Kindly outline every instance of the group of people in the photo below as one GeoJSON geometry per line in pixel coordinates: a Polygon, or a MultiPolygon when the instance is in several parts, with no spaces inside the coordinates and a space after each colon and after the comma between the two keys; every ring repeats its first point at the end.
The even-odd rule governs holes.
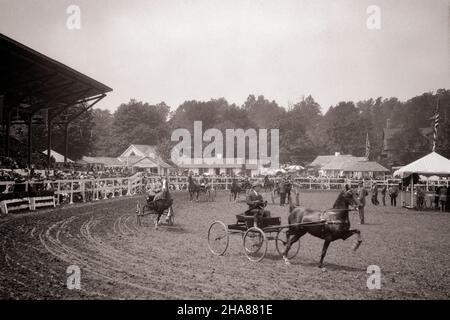
{"type": "MultiPolygon", "coordinates": [[[[276,193],[277,191],[280,196],[280,206],[284,206],[284,205],[289,203],[291,199],[291,193],[294,183],[291,176],[284,176],[280,181],[276,181],[274,190],[276,193]]],[[[266,175],[265,180],[269,180],[267,176],[266,175]]]]}
{"type": "MultiPolygon", "coordinates": [[[[365,214],[366,198],[369,194],[369,193],[362,182],[358,185],[357,193],[359,202],[358,209],[360,224],[365,224],[365,214]]],[[[383,206],[386,206],[386,194],[390,194],[389,195],[391,202],[391,206],[397,206],[397,199],[399,192],[399,186],[395,185],[388,186],[384,185],[381,190],[382,200],[383,206]]],[[[378,184],[373,184],[371,192],[372,192],[371,200],[372,204],[376,206],[380,204],[378,200],[378,184]]],[[[351,188],[347,185],[345,185],[346,190],[349,190],[351,188]]]]}
{"type": "MultiPolygon", "coordinates": [[[[383,205],[384,206],[386,206],[386,195],[389,195],[390,199],[391,206],[397,206],[397,198],[399,194],[399,187],[396,185],[392,185],[388,187],[387,185],[383,185],[380,192],[383,205]]],[[[379,200],[378,202],[378,197],[379,187],[377,183],[374,183],[371,190],[372,194],[371,200],[372,204],[376,205],[376,206],[380,204],[379,200]]]]}
{"type": "MultiPolygon", "coordinates": [[[[431,202],[431,206],[436,209],[438,209],[442,212],[446,211],[448,209],[447,206],[447,201],[450,196],[450,189],[448,188],[444,185],[445,186],[436,186],[434,191],[433,200],[435,200],[431,202]]],[[[416,204],[417,208],[421,209],[425,207],[426,203],[426,198],[425,200],[426,195],[424,190],[420,187],[418,187],[416,193],[416,204]]]]}

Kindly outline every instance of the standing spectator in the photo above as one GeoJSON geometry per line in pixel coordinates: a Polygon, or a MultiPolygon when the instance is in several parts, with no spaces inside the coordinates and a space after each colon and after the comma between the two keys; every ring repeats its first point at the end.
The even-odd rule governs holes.
{"type": "Polygon", "coordinates": [[[286,199],[289,204],[291,201],[291,197],[292,181],[290,176],[289,175],[285,181],[285,187],[286,199]]]}
{"type": "Polygon", "coordinates": [[[358,193],[358,198],[360,202],[360,206],[359,204],[358,209],[360,220],[360,224],[364,224],[364,209],[366,202],[366,200],[365,199],[368,194],[367,190],[364,187],[363,183],[361,183],[359,184],[358,193]]]}
{"type": "Polygon", "coordinates": [[[286,186],[285,181],[286,180],[282,179],[279,184],[278,189],[278,191],[280,195],[280,206],[284,206],[286,199],[286,186]]]}
{"type": "Polygon", "coordinates": [[[440,186],[436,186],[435,189],[434,206],[435,209],[438,209],[439,207],[440,190],[441,188],[440,186]]]}
{"type": "Polygon", "coordinates": [[[386,206],[386,199],[387,187],[388,186],[384,185],[381,191],[383,206],[386,206]]]}
{"type": "Polygon", "coordinates": [[[439,207],[441,212],[445,212],[446,208],[447,196],[447,188],[446,186],[442,186],[440,189],[439,194],[439,207]]]}
{"type": "Polygon", "coordinates": [[[417,209],[422,209],[424,206],[425,198],[425,194],[421,187],[418,187],[417,190],[417,196],[416,201],[417,209]]]}
{"type": "Polygon", "coordinates": [[[396,207],[397,203],[396,201],[398,194],[399,191],[397,186],[396,185],[389,187],[389,195],[391,199],[391,206],[392,206],[396,207]]]}
{"type": "Polygon", "coordinates": [[[374,183],[372,189],[372,199],[371,197],[372,204],[377,205],[379,204],[378,197],[378,187],[377,183],[374,183]]]}

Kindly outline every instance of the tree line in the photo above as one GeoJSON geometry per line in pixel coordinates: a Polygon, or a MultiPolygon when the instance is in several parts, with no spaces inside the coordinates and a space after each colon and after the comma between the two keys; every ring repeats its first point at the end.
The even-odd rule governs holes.
{"type": "MultiPolygon", "coordinates": [[[[371,149],[370,158],[382,163],[386,161],[381,157],[383,149],[383,131],[389,118],[392,127],[398,128],[390,141],[398,154],[399,161],[405,164],[431,152],[431,143],[421,133],[420,128],[431,128],[438,98],[440,119],[436,152],[450,158],[450,90],[441,89],[434,93],[424,93],[403,102],[394,97],[369,99],[356,102],[350,101],[343,101],[331,106],[325,113],[312,96],[308,96],[286,108],[273,100],[269,100],[263,96],[250,95],[242,105],[230,104],[225,98],[213,99],[206,101],[187,100],[171,112],[170,107],[163,102],[155,105],[133,99],[120,105],[115,112],[99,109],[95,109],[85,113],[70,125],[70,138],[69,157],[76,160],[84,155],[117,157],[131,144],[158,145],[158,151],[163,158],[170,159],[170,151],[174,143],[170,141],[171,131],[177,128],[192,130],[194,121],[203,121],[203,129],[216,128],[221,130],[237,128],[263,128],[267,129],[280,128],[280,163],[306,164],[319,155],[333,154],[337,152],[364,157],[366,149],[366,135],[369,135],[371,149]]],[[[62,134],[56,132],[52,140],[54,150],[64,153],[62,134]]],[[[40,138],[36,137],[35,146],[41,144],[45,150],[45,131],[40,138]]]]}

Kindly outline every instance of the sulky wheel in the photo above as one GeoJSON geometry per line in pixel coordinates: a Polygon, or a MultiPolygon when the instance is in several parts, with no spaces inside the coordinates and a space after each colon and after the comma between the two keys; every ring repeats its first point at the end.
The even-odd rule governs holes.
{"type": "MultiPolygon", "coordinates": [[[[282,256],[286,247],[287,240],[286,237],[286,231],[284,230],[279,230],[276,237],[276,248],[279,254],[282,256]]],[[[288,259],[294,258],[298,253],[300,249],[300,239],[293,244],[292,245],[287,256],[288,259]]]]}
{"type": "Polygon", "coordinates": [[[248,229],[245,233],[243,238],[243,242],[244,252],[248,259],[253,262],[258,262],[262,260],[265,256],[267,251],[268,244],[267,239],[265,233],[261,229],[256,227],[253,227],[248,229]]]}
{"type": "Polygon", "coordinates": [[[214,221],[210,226],[208,232],[208,246],[210,251],[215,255],[219,256],[223,255],[226,251],[228,247],[229,243],[229,235],[228,228],[223,222],[219,221],[214,221]]]}

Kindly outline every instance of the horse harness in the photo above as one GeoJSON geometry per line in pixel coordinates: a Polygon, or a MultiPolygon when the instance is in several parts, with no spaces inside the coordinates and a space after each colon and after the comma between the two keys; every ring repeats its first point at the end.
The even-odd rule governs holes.
{"type": "Polygon", "coordinates": [[[338,214],[342,211],[348,211],[348,209],[329,209],[327,210],[323,210],[320,214],[319,218],[322,223],[323,221],[325,225],[332,224],[348,224],[349,222],[348,216],[347,218],[342,220],[338,219],[338,214]]]}

